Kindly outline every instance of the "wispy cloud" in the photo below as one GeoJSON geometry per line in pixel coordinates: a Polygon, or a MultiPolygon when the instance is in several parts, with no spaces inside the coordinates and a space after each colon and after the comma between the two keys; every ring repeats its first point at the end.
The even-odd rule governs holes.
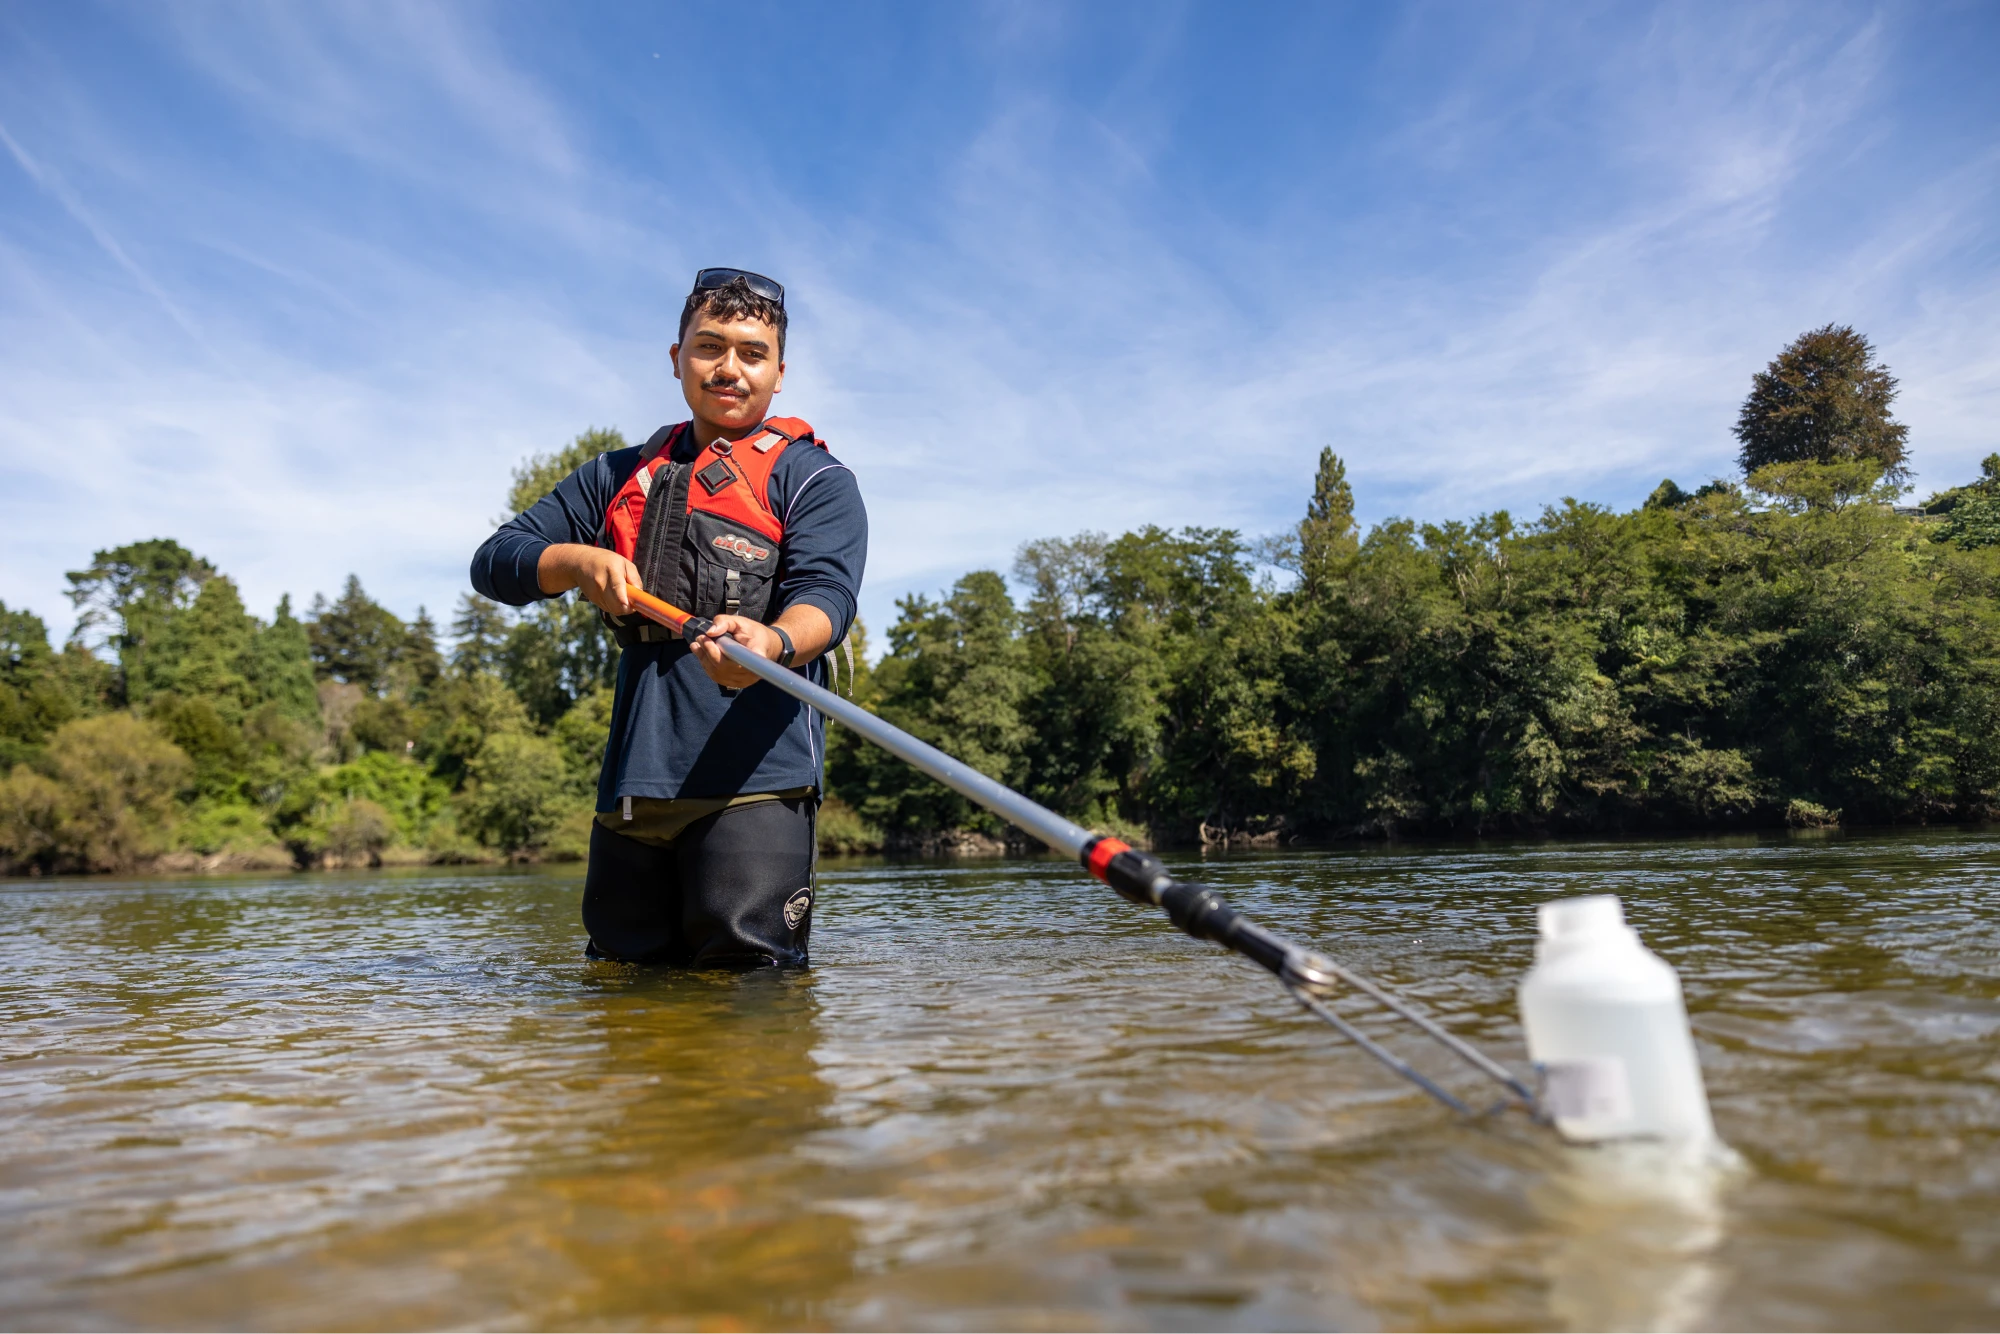
{"type": "Polygon", "coordinates": [[[4,123],[0,123],[0,139],[23,172],[37,185],[47,192],[96,244],[146,295],[150,296],[197,347],[218,363],[222,360],[201,332],[167,293],[126,251],[116,238],[83,203],[57,172],[45,167],[25,150],[8,131],[4,123]]]}
{"type": "Polygon", "coordinates": [[[875,532],[864,612],[880,628],[898,594],[1008,561],[1025,538],[1149,522],[1273,529],[1295,519],[1322,443],[1349,457],[1365,515],[1528,509],[1567,492],[1629,504],[1668,472],[1687,483],[1730,469],[1729,423],[1751,372],[1801,328],[1839,318],[1868,330],[1901,377],[1924,481],[1950,482],[1988,450],[2000,386],[2000,270],[1986,241],[1999,168],[1990,130],[1952,142],[1910,87],[1908,16],[1826,10],[1809,26],[1771,10],[1410,10],[1386,24],[1275,10],[1257,33],[1195,5],[1159,17],[1009,5],[888,25],[869,17],[774,24],[765,69],[817,72],[717,98],[700,26],[669,13],[604,11],[594,29],[509,9],[338,6],[105,10],[94,27],[40,27],[0,63],[0,134],[20,178],[0,184],[0,596],[65,622],[60,575],[102,544],[172,533],[239,573],[254,603],[333,587],[351,569],[401,610],[449,605],[516,460],[596,423],[642,434],[678,413],[664,358],[687,273],[705,261],[769,266],[796,297],[787,409],[816,421],[862,477],[875,532]]]}

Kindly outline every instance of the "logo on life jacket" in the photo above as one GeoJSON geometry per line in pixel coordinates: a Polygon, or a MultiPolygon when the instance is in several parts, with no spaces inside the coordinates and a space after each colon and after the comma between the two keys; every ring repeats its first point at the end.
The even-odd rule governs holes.
{"type": "Polygon", "coordinates": [[[725,534],[714,537],[711,546],[732,553],[740,558],[761,562],[770,556],[768,549],[755,546],[740,536],[725,534]]]}

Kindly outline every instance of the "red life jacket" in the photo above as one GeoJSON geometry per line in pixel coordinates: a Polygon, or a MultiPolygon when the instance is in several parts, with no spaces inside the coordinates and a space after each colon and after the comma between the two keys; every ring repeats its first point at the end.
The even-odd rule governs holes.
{"type": "MultiPolygon", "coordinates": [[[[756,432],[737,441],[717,439],[689,463],[675,463],[671,456],[692,425],[683,423],[657,431],[642,449],[640,465],[608,505],[598,540],[636,564],[644,589],[705,618],[726,612],[762,621],[768,608],[784,535],[783,519],[771,509],[767,492],[771,472],[783,450],[800,441],[826,448],[803,419],[771,417],[756,432]]],[[[624,618],[605,616],[621,645],[670,639],[670,631],[636,615],[624,618]]]]}

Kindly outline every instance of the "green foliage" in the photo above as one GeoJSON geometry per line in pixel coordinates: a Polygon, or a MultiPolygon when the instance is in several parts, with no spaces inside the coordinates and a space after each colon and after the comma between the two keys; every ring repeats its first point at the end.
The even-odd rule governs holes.
{"type": "Polygon", "coordinates": [[[534,845],[546,855],[575,854],[582,844],[610,710],[605,645],[585,660],[573,634],[558,646],[554,692],[520,682],[545,713],[531,716],[515,689],[486,666],[506,667],[504,654],[460,646],[465,671],[447,668],[432,620],[422,611],[406,626],[350,577],[341,598],[302,623],[283,600],[268,626],[244,610],[233,582],[168,540],[105,552],[71,583],[90,604],[100,640],[123,654],[122,671],[106,666],[80,640],[53,654],[39,619],[0,607],[0,763],[33,762],[6,781],[4,864],[62,870],[132,866],[171,848],[267,866],[279,842],[307,863],[359,864],[391,851],[461,860],[534,845]],[[81,804],[59,771],[54,747],[71,739],[63,725],[129,696],[146,720],[124,719],[172,751],[175,787],[163,804],[136,796],[96,806],[81,804]],[[494,758],[526,742],[531,756],[557,756],[556,799],[535,796],[545,766],[508,774],[494,758]],[[484,776],[474,782],[475,761],[486,754],[484,776]]]}
{"type": "Polygon", "coordinates": [[[550,726],[579,700],[597,689],[615,686],[618,648],[595,606],[579,599],[565,597],[543,602],[524,613],[508,633],[497,654],[500,676],[522,701],[538,725],[550,726]]]}
{"type": "Polygon", "coordinates": [[[492,736],[530,732],[533,724],[519,698],[495,676],[485,675],[453,676],[440,683],[423,715],[424,727],[415,747],[415,754],[454,787],[462,786],[470,771],[471,763],[492,736]]]}
{"type": "Polygon", "coordinates": [[[1027,543],[1018,554],[1013,573],[1029,592],[1022,627],[1031,684],[1019,710],[1027,728],[1025,775],[1029,793],[1043,803],[1110,821],[1130,798],[1158,739],[1161,686],[1156,661],[1135,643],[1108,598],[1106,566],[1107,541],[1102,534],[1088,533],[1069,541],[1050,539],[1027,543]]]}
{"type": "Polygon", "coordinates": [[[306,627],[292,614],[290,596],[281,597],[271,624],[257,633],[245,670],[257,696],[275,706],[285,716],[316,726],[321,722],[310,639],[306,627]]]}
{"type": "Polygon", "coordinates": [[[42,742],[57,728],[81,711],[80,702],[67,686],[56,655],[51,652],[44,623],[31,612],[10,610],[0,601],[0,769],[11,769],[13,765],[39,755],[42,742]]]}
{"type": "MultiPolygon", "coordinates": [[[[452,861],[535,848],[546,857],[582,854],[611,708],[617,649],[593,608],[570,599],[543,603],[521,616],[471,595],[458,608],[449,666],[434,621],[421,609],[407,625],[349,576],[336,602],[318,596],[303,622],[286,598],[267,625],[245,610],[234,583],[180,544],[163,538],[97,552],[90,566],[69,575],[70,597],[80,611],[78,633],[61,653],[52,652],[41,620],[0,606],[0,773],[5,773],[0,864],[65,870],[134,865],[170,846],[206,855],[244,853],[263,860],[280,840],[305,861],[348,864],[416,851],[452,861]],[[71,724],[130,704],[145,716],[111,724],[130,753],[107,774],[171,775],[166,797],[133,777],[118,800],[97,802],[105,781],[77,786],[56,749],[77,739],[71,724]],[[146,760],[137,738],[152,738],[172,760],[146,760]]],[[[614,432],[594,430],[516,470],[517,509],[529,505],[575,466],[626,443],[614,432]]]]}
{"type": "Polygon", "coordinates": [[[249,746],[240,723],[229,720],[208,695],[157,694],[152,698],[146,711],[147,718],[193,762],[193,791],[204,797],[225,798],[235,793],[249,759],[249,746]]]}
{"type": "MultiPolygon", "coordinates": [[[[1437,525],[1393,519],[1358,537],[1339,460],[1322,458],[1314,500],[1288,547],[1301,578],[1285,593],[1254,583],[1244,545],[1224,530],[1143,531],[1028,544],[1014,568],[1026,605],[1010,618],[991,575],[968,577],[942,602],[910,598],[862,702],[1086,824],[1147,826],[1163,840],[1358,833],[1571,830],[1815,822],[1984,818],[2000,797],[2000,550],[1927,540],[1927,526],[1894,514],[1879,459],[1779,463],[1755,471],[1744,488],[1712,484],[1690,493],[1667,482],[1630,514],[1568,500],[1523,526],[1504,513],[1437,525]]],[[[943,795],[837,737],[831,743],[830,787],[892,841],[974,819],[943,795]]]]}
{"type": "Polygon", "coordinates": [[[1335,575],[1340,563],[1352,557],[1359,544],[1353,509],[1353,496],[1343,461],[1329,448],[1321,448],[1313,494],[1298,533],[1301,578],[1309,585],[1316,585],[1335,575]]]}
{"type": "Polygon", "coordinates": [[[260,626],[245,610],[232,580],[218,574],[205,580],[192,604],[165,617],[154,637],[154,645],[135,673],[128,673],[128,693],[132,704],[143,704],[157,694],[170,693],[201,698],[237,725],[259,698],[249,674],[257,667],[255,649],[260,626]]]}
{"type": "Polygon", "coordinates": [[[1344,588],[1306,602],[1310,669],[1300,681],[1319,720],[1318,820],[1336,828],[1485,829],[1723,823],[1772,818],[1794,797],[1845,808],[1850,816],[1888,821],[1982,814],[1992,803],[1995,737],[1979,719],[1992,716],[2000,640],[1990,567],[1947,558],[1881,503],[1878,466],[1847,463],[1760,469],[1751,495],[1720,491],[1622,516],[1568,501],[1522,532],[1490,519],[1461,532],[1388,524],[1371,535],[1344,588]]]}
{"type": "Polygon", "coordinates": [[[1885,480],[1881,464],[1867,459],[1829,463],[1793,462],[1772,464],[1748,474],[1744,488],[1756,499],[1795,515],[1814,510],[1838,510],[1861,502],[1880,507],[1890,507],[1903,488],[1885,480]]]}
{"type": "Polygon", "coordinates": [[[1753,389],[1741,408],[1735,433],[1743,448],[1739,460],[1746,475],[1780,463],[1837,463],[1872,460],[1893,483],[1906,477],[1907,427],[1890,416],[1898,381],[1876,360],[1871,342],[1850,327],[1830,324],[1800,335],[1753,379],[1753,389]]]}
{"type": "Polygon", "coordinates": [[[1935,533],[1935,540],[1952,543],[1962,549],[1969,550],[2000,545],[2000,494],[1981,494],[1966,497],[1947,514],[1935,533]]]}
{"type": "Polygon", "coordinates": [[[434,825],[448,810],[452,790],[426,766],[406,756],[375,750],[347,764],[329,770],[320,780],[320,791],[344,801],[364,800],[386,813],[394,837],[415,847],[426,842],[434,825]]]}
{"type": "Polygon", "coordinates": [[[612,720],[615,692],[609,686],[600,687],[573,705],[556,723],[550,732],[561,751],[572,790],[582,797],[594,797],[612,720]]]}
{"type": "Polygon", "coordinates": [[[365,798],[326,801],[316,807],[311,817],[293,828],[290,839],[295,850],[309,862],[348,867],[379,864],[381,853],[395,841],[397,830],[393,816],[382,805],[365,798]]]}
{"type": "Polygon", "coordinates": [[[462,825],[487,845],[513,853],[543,847],[577,807],[561,749],[547,738],[517,731],[490,736],[469,764],[469,782],[462,804],[462,825]]]}
{"type": "Polygon", "coordinates": [[[817,816],[816,835],[821,852],[838,855],[849,855],[881,851],[884,844],[883,831],[861,818],[855,810],[837,798],[830,798],[822,804],[817,816]]]}
{"type": "Polygon", "coordinates": [[[1948,542],[1966,550],[2000,545],[2000,452],[1982,459],[1980,478],[1971,484],[1934,495],[1922,507],[1925,513],[1944,517],[1933,533],[1933,540],[1948,542]]]}
{"type": "Polygon", "coordinates": [[[151,724],[122,712],[67,722],[54,735],[39,766],[18,765],[0,785],[0,861],[43,870],[122,870],[165,848],[177,813],[176,799],[192,770],[187,757],[151,724]]]}
{"type": "MultiPolygon", "coordinates": [[[[1029,730],[1019,711],[1030,682],[1025,647],[1019,639],[1019,615],[999,574],[977,571],[960,580],[941,603],[916,595],[900,601],[901,616],[890,632],[891,654],[873,673],[868,698],[882,716],[1003,783],[1019,784],[1029,730]]],[[[893,829],[998,828],[961,797],[896,762],[848,740],[830,760],[836,772],[829,778],[867,821],[893,829]]]]}
{"type": "MultiPolygon", "coordinates": [[[[1301,523],[1252,547],[1228,529],[1154,529],[1028,542],[1010,573],[971,572],[941,597],[903,598],[883,661],[868,667],[862,626],[852,629],[861,668],[842,686],[857,702],[1078,821],[1131,838],[1205,842],[1315,835],[1586,830],[1990,818],[2000,800],[2000,454],[1970,483],[1933,497],[1920,521],[1893,512],[1900,464],[1851,431],[1829,446],[1763,461],[1739,484],[1661,485],[1631,513],[1566,499],[1525,524],[1504,513],[1430,525],[1397,518],[1361,532],[1343,460],[1322,450],[1301,523]],[[1281,589],[1257,573],[1274,566],[1297,577],[1281,589]]],[[[0,612],[0,864],[32,870],[124,869],[170,848],[255,862],[280,842],[305,863],[583,856],[614,695],[616,653],[588,605],[552,600],[518,616],[475,596],[459,604],[449,662],[425,613],[405,625],[353,580],[302,623],[284,600],[268,625],[246,611],[231,581],[170,540],[108,550],[70,578],[85,627],[60,653],[31,613],[0,612]]],[[[954,794],[830,724],[822,846],[850,851],[926,844],[944,830],[1003,830],[954,794]]],[[[518,501],[614,439],[598,434],[517,474],[518,501]]]]}
{"type": "Polygon", "coordinates": [[[1643,504],[1648,509],[1671,509],[1678,508],[1690,502],[1695,497],[1683,490],[1671,478],[1663,479],[1643,504]]]}
{"type": "Polygon", "coordinates": [[[564,478],[582,464],[603,453],[628,447],[623,435],[616,430],[591,428],[578,435],[569,445],[550,454],[538,454],[525,461],[514,470],[507,502],[510,516],[525,511],[549,492],[564,478]]]}
{"type": "Polygon", "coordinates": [[[445,672],[445,659],[438,643],[435,623],[424,607],[419,606],[417,616],[408,624],[394,673],[395,684],[407,693],[419,694],[434,687],[445,672]]]}
{"type": "Polygon", "coordinates": [[[498,604],[476,594],[461,595],[458,612],[451,626],[455,643],[451,665],[462,675],[499,674],[502,666],[502,650],[508,635],[508,619],[505,610],[498,604]]]}
{"type": "Polygon", "coordinates": [[[366,693],[379,694],[388,686],[392,669],[402,660],[409,645],[408,634],[400,619],[367,596],[357,576],[349,576],[339,600],[328,606],[323,597],[315,597],[308,634],[311,654],[319,677],[360,686],[366,693]]]}
{"type": "Polygon", "coordinates": [[[118,705],[132,701],[132,682],[145,680],[146,653],[173,615],[189,606],[216,571],[210,563],[170,539],[158,538],[94,553],[90,567],[66,574],[71,587],[68,596],[80,614],[73,634],[76,642],[88,646],[95,644],[110,649],[120,666],[114,689],[118,705]]]}
{"type": "Polygon", "coordinates": [[[265,811],[238,800],[211,801],[203,800],[195,803],[177,825],[174,840],[178,847],[204,855],[233,852],[248,853],[272,848],[277,843],[265,811]]]}
{"type": "MultiPolygon", "coordinates": [[[[1231,530],[1188,528],[1172,534],[1150,526],[1115,540],[1106,547],[1105,596],[1116,617],[1120,636],[1152,662],[1135,664],[1135,675],[1158,680],[1159,740],[1136,794],[1139,810],[1124,802],[1128,816],[1140,815],[1164,829],[1198,833],[1206,826],[1262,832],[1275,828],[1317,764],[1283,693],[1279,664],[1297,641],[1291,607],[1278,605],[1253,586],[1246,547],[1231,530]]],[[[1339,522],[1337,509],[1321,517],[1329,557],[1337,545],[1329,530],[1339,522]]]]}

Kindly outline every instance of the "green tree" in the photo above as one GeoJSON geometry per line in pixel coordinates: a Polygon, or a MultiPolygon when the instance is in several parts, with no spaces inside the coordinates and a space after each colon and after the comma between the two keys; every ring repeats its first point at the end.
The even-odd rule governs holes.
{"type": "MultiPolygon", "coordinates": [[[[500,672],[542,726],[548,726],[597,688],[615,684],[618,652],[614,637],[595,607],[579,597],[567,596],[542,602],[521,613],[509,630],[500,609],[483,598],[466,597],[454,628],[461,670],[483,668],[500,672]]],[[[575,469],[603,453],[628,447],[618,431],[590,428],[557,452],[530,457],[515,469],[507,503],[510,512],[517,514],[532,506],[575,469]]]]}
{"type": "Polygon", "coordinates": [[[1690,493],[1686,492],[1672,478],[1666,478],[1651,492],[1644,503],[1646,509],[1674,509],[1686,504],[1694,498],[1690,493]]]}
{"type": "Polygon", "coordinates": [[[205,580],[191,605],[166,616],[137,677],[129,682],[133,703],[141,703],[161,692],[200,697],[233,723],[239,724],[259,699],[250,676],[255,667],[254,650],[260,627],[244,608],[234,584],[227,576],[217,575],[205,580]]]}
{"type": "MultiPolygon", "coordinates": [[[[900,618],[890,633],[890,652],[872,673],[876,709],[882,716],[998,780],[1016,785],[1027,732],[1018,710],[1031,681],[1018,631],[1019,616],[999,574],[978,570],[959,580],[942,602],[915,595],[899,601],[900,618]]],[[[868,748],[845,748],[833,782],[866,819],[890,830],[918,831],[966,827],[998,832],[1000,826],[954,793],[868,748]]]]}
{"type": "Polygon", "coordinates": [[[463,594],[451,628],[454,641],[452,665],[461,675],[489,674],[498,675],[502,666],[502,652],[508,636],[508,619],[506,610],[496,603],[477,594],[463,594]]]}
{"type": "Polygon", "coordinates": [[[309,816],[318,798],[319,782],[317,763],[326,736],[320,721],[301,719],[279,702],[268,702],[257,709],[245,723],[241,733],[248,756],[240,779],[240,800],[257,810],[271,829],[281,836],[309,816]]]}
{"type": "Polygon", "coordinates": [[[547,738],[516,732],[490,736],[469,764],[470,781],[463,798],[463,826],[487,845],[509,853],[542,847],[578,808],[560,747],[547,738]]]}
{"type": "Polygon", "coordinates": [[[165,691],[150,698],[146,718],[185,754],[191,763],[194,792],[210,799],[225,800],[240,795],[240,788],[249,760],[249,747],[238,719],[227,718],[210,697],[203,695],[184,696],[165,691]]]}
{"type": "Polygon", "coordinates": [[[342,801],[366,800],[387,813],[396,839],[413,846],[422,845],[439,819],[448,811],[450,788],[421,763],[401,755],[376,750],[329,772],[321,780],[320,791],[342,801]]]}
{"type": "Polygon", "coordinates": [[[368,597],[356,575],[348,576],[341,598],[329,606],[321,596],[315,597],[307,633],[319,676],[357,685],[370,694],[379,694],[386,687],[392,669],[406,652],[408,633],[399,618],[368,597]]]}
{"type": "Polygon", "coordinates": [[[1121,636],[1157,656],[1160,677],[1158,744],[1145,773],[1143,792],[1148,820],[1168,838],[1197,838],[1205,830],[1274,834],[1316,763],[1309,742],[1283,697],[1280,661],[1297,637],[1289,610],[1275,605],[1252,582],[1248,549],[1232,529],[1186,528],[1174,533],[1150,526],[1112,541],[1106,548],[1105,599],[1121,636]]]}
{"type": "Polygon", "coordinates": [[[445,671],[444,657],[439,645],[436,624],[421,604],[416,617],[408,625],[398,664],[401,671],[403,689],[414,695],[420,695],[434,687],[445,671]]]}
{"type": "Polygon", "coordinates": [[[1906,479],[1907,427],[1890,416],[1898,381],[1876,360],[1871,342],[1850,327],[1830,324],[1801,334],[1753,379],[1752,391],[1741,407],[1735,433],[1742,447],[1739,462],[1746,475],[1773,464],[1875,461],[1891,483],[1906,479]]]}
{"type": "Polygon", "coordinates": [[[278,603],[272,622],[258,632],[244,668],[259,699],[273,705],[285,716],[316,727],[320,721],[310,637],[305,626],[292,614],[290,596],[285,594],[278,603]]]}
{"type": "Polygon", "coordinates": [[[1042,539],[1022,546],[1013,570],[1030,594],[1020,623],[1031,683],[1019,706],[1025,731],[1023,771],[1030,796],[1080,821],[1128,829],[1145,818],[1140,786],[1159,733],[1160,658],[1148,643],[1121,633],[1106,603],[1106,538],[1097,532],[1070,539],[1042,539]]]}
{"type": "Polygon", "coordinates": [[[73,633],[74,641],[87,647],[95,643],[109,648],[118,659],[119,673],[114,685],[117,703],[129,702],[131,683],[145,680],[145,652],[175,613],[191,605],[203,586],[217,572],[211,564],[170,539],[158,538],[96,552],[89,567],[65,575],[71,586],[68,596],[80,614],[73,633]]]}
{"type": "Polygon", "coordinates": [[[495,676],[485,674],[470,676],[453,675],[442,680],[422,718],[422,728],[413,752],[451,786],[460,787],[469,775],[471,761],[494,735],[532,733],[532,722],[520,699],[495,676]]]}
{"type": "Polygon", "coordinates": [[[1313,493],[1299,531],[1300,575],[1307,584],[1316,584],[1332,577],[1358,550],[1353,493],[1347,480],[1344,462],[1328,446],[1320,452],[1313,493]]]}
{"type": "Polygon", "coordinates": [[[551,453],[533,455],[514,469],[507,502],[510,515],[521,513],[533,505],[578,467],[603,453],[628,447],[627,442],[618,430],[593,428],[585,430],[566,446],[551,453]]]}
{"type": "Polygon", "coordinates": [[[0,601],[0,771],[39,754],[42,741],[81,710],[65,685],[54,654],[50,649],[45,625],[33,612],[10,610],[0,601]]]}
{"type": "Polygon", "coordinates": [[[578,700],[603,687],[615,686],[618,649],[595,605],[566,597],[540,602],[520,616],[497,651],[499,674],[522,700],[539,724],[549,727],[578,700]]]}
{"type": "Polygon", "coordinates": [[[379,803],[367,798],[326,799],[315,808],[310,818],[291,829],[290,840],[297,854],[309,865],[352,867],[380,864],[380,853],[396,841],[397,827],[393,814],[379,803]]]}
{"type": "Polygon", "coordinates": [[[123,712],[68,721],[53,735],[40,770],[19,764],[0,786],[0,859],[45,870],[111,871],[131,868],[143,858],[164,850],[177,812],[175,797],[191,772],[187,757],[150,724],[123,712]]]}
{"type": "Polygon", "coordinates": [[[550,734],[561,749],[572,788],[581,798],[594,799],[613,714],[615,695],[610,687],[600,687],[578,701],[554,725],[550,734]]]}
{"type": "Polygon", "coordinates": [[[2000,453],[1993,453],[1981,461],[1981,478],[1972,483],[1931,497],[1923,506],[1926,513],[1943,516],[1943,522],[1933,530],[1933,540],[1951,543],[1966,550],[2000,545],[2000,453]]]}

